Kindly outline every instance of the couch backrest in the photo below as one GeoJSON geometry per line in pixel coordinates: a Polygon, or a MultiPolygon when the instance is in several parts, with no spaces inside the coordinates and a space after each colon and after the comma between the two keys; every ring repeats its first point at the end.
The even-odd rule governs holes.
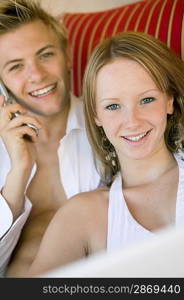
{"type": "Polygon", "coordinates": [[[145,32],[156,37],[167,44],[172,49],[184,60],[184,0],[145,0],[134,3],[125,5],[114,9],[89,13],[66,13],[58,18],[64,23],[68,31],[69,42],[71,47],[72,63],[72,91],[76,96],[80,96],[81,94],[82,81],[86,64],[95,46],[106,37],[111,36],[123,31],[136,31],[145,32]]]}

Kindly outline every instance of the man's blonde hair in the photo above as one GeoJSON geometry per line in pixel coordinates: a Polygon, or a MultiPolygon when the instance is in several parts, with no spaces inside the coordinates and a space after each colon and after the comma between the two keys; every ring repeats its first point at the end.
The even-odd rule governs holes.
{"type": "Polygon", "coordinates": [[[38,20],[40,20],[54,32],[57,36],[60,41],[62,50],[65,51],[67,46],[67,36],[65,28],[58,22],[56,18],[55,18],[44,10],[40,5],[40,1],[36,0],[0,0],[0,35],[4,34],[16,29],[25,24],[38,20]]]}

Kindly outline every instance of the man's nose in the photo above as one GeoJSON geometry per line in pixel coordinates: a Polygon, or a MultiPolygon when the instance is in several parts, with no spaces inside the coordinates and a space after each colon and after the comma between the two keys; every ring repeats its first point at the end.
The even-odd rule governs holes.
{"type": "Polygon", "coordinates": [[[41,82],[45,76],[45,72],[43,67],[40,64],[36,63],[32,63],[28,65],[26,71],[27,78],[29,82],[36,83],[41,82]]]}

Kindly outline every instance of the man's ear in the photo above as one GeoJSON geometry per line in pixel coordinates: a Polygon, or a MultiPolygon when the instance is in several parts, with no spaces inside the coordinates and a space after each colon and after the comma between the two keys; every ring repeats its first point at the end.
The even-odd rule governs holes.
{"type": "Polygon", "coordinates": [[[174,98],[172,97],[168,100],[167,109],[167,114],[168,114],[172,115],[174,111],[174,98]]]}
{"type": "Polygon", "coordinates": [[[71,56],[71,47],[70,49],[69,45],[67,45],[66,54],[66,63],[68,71],[70,71],[72,67],[71,56]]]}

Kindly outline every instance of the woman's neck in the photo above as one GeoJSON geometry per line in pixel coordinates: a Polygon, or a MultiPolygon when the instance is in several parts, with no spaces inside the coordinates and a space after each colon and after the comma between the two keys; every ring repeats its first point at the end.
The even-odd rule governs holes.
{"type": "Polygon", "coordinates": [[[176,162],[172,153],[166,148],[159,151],[158,151],[151,156],[147,157],[143,159],[131,159],[127,158],[120,159],[121,170],[123,181],[123,185],[124,187],[128,187],[139,186],[144,184],[148,184],[156,180],[162,175],[169,170],[175,166],[176,166],[176,162]]]}

